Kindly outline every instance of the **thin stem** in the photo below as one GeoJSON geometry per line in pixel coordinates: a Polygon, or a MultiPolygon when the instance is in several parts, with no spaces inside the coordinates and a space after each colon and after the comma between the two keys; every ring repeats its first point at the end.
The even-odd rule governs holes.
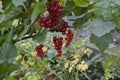
{"type": "Polygon", "coordinates": [[[45,68],[49,70],[61,80],[63,80],[57,73],[53,72],[53,70],[49,67],[45,66],[41,61],[41,63],[45,68]]]}
{"type": "Polygon", "coordinates": [[[79,16],[73,16],[75,17],[71,16],[66,16],[66,18],[68,21],[71,20],[81,19],[82,18],[90,13],[94,12],[94,9],[90,9],[92,10],[89,10],[85,13],[79,16]]]}
{"type": "Polygon", "coordinates": [[[14,38],[13,43],[15,43],[19,41],[23,40],[34,37],[34,36],[37,34],[33,35],[26,36],[21,39],[15,39],[14,38]]]}
{"type": "Polygon", "coordinates": [[[64,7],[66,5],[67,1],[68,0],[64,0],[64,7]]]}
{"type": "Polygon", "coordinates": [[[27,10],[27,9],[23,1],[23,6],[25,10],[26,12],[27,10]]]}
{"type": "Polygon", "coordinates": [[[76,72],[76,80],[78,80],[78,69],[76,72]]]}
{"type": "Polygon", "coordinates": [[[91,80],[87,74],[86,73],[86,72],[81,71],[82,74],[89,80],[91,80]]]}
{"type": "Polygon", "coordinates": [[[69,61],[63,56],[61,58],[65,61],[69,61]]]}

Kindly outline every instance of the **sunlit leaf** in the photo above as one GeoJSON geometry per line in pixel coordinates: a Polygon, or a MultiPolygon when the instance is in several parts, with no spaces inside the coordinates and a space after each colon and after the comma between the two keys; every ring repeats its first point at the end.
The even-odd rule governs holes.
{"type": "Polygon", "coordinates": [[[85,5],[89,3],[89,0],[74,0],[74,2],[76,5],[77,6],[81,6],[85,5]]]}

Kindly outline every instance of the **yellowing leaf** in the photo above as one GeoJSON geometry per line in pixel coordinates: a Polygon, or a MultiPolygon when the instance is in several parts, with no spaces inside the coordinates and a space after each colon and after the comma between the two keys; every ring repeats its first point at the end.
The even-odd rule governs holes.
{"type": "Polygon", "coordinates": [[[78,70],[84,71],[88,69],[88,65],[86,64],[81,64],[77,65],[77,67],[78,70]]]}
{"type": "Polygon", "coordinates": [[[67,61],[64,66],[65,68],[65,69],[69,67],[70,66],[70,62],[68,61],[67,61]]]}
{"type": "Polygon", "coordinates": [[[79,60],[80,59],[76,59],[70,62],[74,64],[76,64],[74,65],[78,64],[79,60]]]}
{"type": "Polygon", "coordinates": [[[91,49],[87,48],[84,48],[84,46],[81,50],[83,54],[88,54],[86,55],[90,54],[89,55],[92,53],[91,49]]]}
{"type": "Polygon", "coordinates": [[[86,54],[87,50],[88,49],[84,47],[80,50],[85,54],[86,54]]]}
{"type": "Polygon", "coordinates": [[[20,55],[16,57],[16,61],[17,61],[23,57],[20,55]]]}
{"type": "Polygon", "coordinates": [[[36,56],[36,52],[31,52],[32,57],[33,56],[36,56]]]}
{"type": "Polygon", "coordinates": [[[70,66],[69,70],[69,74],[73,68],[75,65],[71,65],[73,66],[70,66]]]}
{"type": "Polygon", "coordinates": [[[80,59],[82,57],[79,55],[74,55],[75,60],[76,59],[80,59]]]}
{"type": "Polygon", "coordinates": [[[44,47],[42,48],[44,52],[47,52],[48,51],[48,47],[44,47]]]}
{"type": "Polygon", "coordinates": [[[82,61],[81,64],[84,64],[85,62],[86,61],[82,61]]]}
{"type": "Polygon", "coordinates": [[[29,67],[26,63],[25,65],[21,67],[22,72],[23,71],[29,68],[29,67]]]}

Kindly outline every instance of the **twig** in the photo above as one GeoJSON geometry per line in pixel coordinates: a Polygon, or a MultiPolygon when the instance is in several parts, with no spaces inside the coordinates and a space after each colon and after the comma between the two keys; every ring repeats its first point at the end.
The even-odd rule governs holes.
{"type": "Polygon", "coordinates": [[[85,73],[87,72],[79,71],[89,80],[91,80],[87,74],[85,73]]]}
{"type": "Polygon", "coordinates": [[[68,19],[68,21],[71,20],[75,20],[79,18],[82,18],[86,15],[90,13],[94,12],[94,9],[90,9],[92,10],[89,10],[85,13],[79,16],[73,16],[75,17],[71,16],[66,16],[63,18],[68,19]]]}
{"type": "Polygon", "coordinates": [[[41,63],[45,68],[49,70],[61,80],[63,80],[58,74],[54,72],[51,68],[46,66],[41,62],[41,63]]]}
{"type": "Polygon", "coordinates": [[[64,6],[66,6],[67,0],[64,0],[64,6]]]}
{"type": "Polygon", "coordinates": [[[15,43],[19,41],[23,40],[34,37],[34,36],[37,34],[33,35],[26,36],[21,39],[17,39],[13,40],[13,43],[15,43]]]}
{"type": "Polygon", "coordinates": [[[23,6],[25,10],[26,12],[27,10],[27,9],[23,1],[23,6]]]}

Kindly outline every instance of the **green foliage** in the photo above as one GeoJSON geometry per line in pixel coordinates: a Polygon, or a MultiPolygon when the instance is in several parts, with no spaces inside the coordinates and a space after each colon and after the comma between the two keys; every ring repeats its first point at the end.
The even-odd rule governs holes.
{"type": "Polygon", "coordinates": [[[11,0],[1,0],[2,2],[2,9],[5,10],[7,6],[11,3],[11,0]]]}
{"type": "Polygon", "coordinates": [[[23,4],[26,0],[12,0],[13,3],[16,7],[23,4]]]}
{"type": "Polygon", "coordinates": [[[92,33],[99,37],[100,37],[108,33],[112,30],[115,29],[116,25],[115,23],[108,21],[110,22],[106,22],[99,18],[98,19],[94,19],[89,25],[89,27],[92,33]]]}
{"type": "Polygon", "coordinates": [[[46,2],[48,1],[44,0],[41,0],[43,1],[39,2],[36,4],[31,16],[31,19],[32,23],[37,19],[40,13],[42,13],[45,8],[46,2]]]}
{"type": "Polygon", "coordinates": [[[1,57],[0,55],[0,60],[5,60],[12,59],[17,56],[17,51],[15,47],[9,42],[4,42],[0,48],[0,53],[1,57]]]}
{"type": "Polygon", "coordinates": [[[0,76],[1,78],[4,74],[5,76],[5,73],[9,73],[17,69],[18,69],[18,65],[11,63],[6,62],[2,62],[1,64],[0,62],[0,76]]]}
{"type": "Polygon", "coordinates": [[[1,57],[0,55],[0,60],[5,60],[12,59],[17,56],[17,51],[15,47],[14,47],[12,43],[13,33],[15,31],[11,30],[7,37],[5,42],[3,43],[2,44],[0,48],[0,53],[1,57]]]}
{"type": "Polygon", "coordinates": [[[66,7],[63,8],[63,11],[61,17],[64,17],[65,15],[69,15],[74,8],[75,4],[74,4],[73,0],[68,0],[66,3],[66,7]]]}
{"type": "Polygon", "coordinates": [[[89,0],[74,0],[74,2],[76,5],[77,6],[82,6],[88,4],[89,4],[89,0]]]}
{"type": "Polygon", "coordinates": [[[35,40],[39,43],[43,43],[45,41],[47,33],[47,30],[42,30],[44,31],[40,31],[37,33],[38,34],[34,36],[33,39],[34,40],[35,40]]]}
{"type": "Polygon", "coordinates": [[[106,49],[107,49],[107,48],[110,42],[111,44],[112,40],[112,35],[110,34],[106,34],[103,36],[99,37],[93,34],[92,34],[90,38],[90,40],[93,44],[94,42],[95,44],[102,52],[106,49]]]}
{"type": "MultiPolygon", "coordinates": [[[[81,18],[76,19],[76,21],[72,24],[76,27],[75,28],[79,29],[79,26],[81,26],[86,23],[90,18],[92,15],[92,13],[90,13],[81,18]]],[[[83,27],[81,27],[81,28],[82,28],[83,27]]]]}
{"type": "Polygon", "coordinates": [[[119,14],[120,10],[120,0],[100,0],[97,4],[96,2],[94,9],[95,7],[95,14],[99,17],[101,17],[105,20],[110,20],[119,21],[120,19],[120,12],[119,14]]]}
{"type": "Polygon", "coordinates": [[[7,35],[3,35],[5,36],[0,36],[0,46],[4,43],[7,35]]]}
{"type": "MultiPolygon", "coordinates": [[[[117,32],[117,27],[119,27],[120,17],[120,0],[60,0],[60,4],[64,5],[63,11],[62,14],[59,19],[64,18],[66,22],[68,20],[69,28],[73,28],[74,34],[75,34],[74,39],[69,48],[62,48],[63,54],[64,55],[60,58],[57,57],[57,53],[54,47],[51,39],[55,36],[59,37],[62,35],[59,33],[49,31],[49,29],[46,30],[41,28],[40,24],[39,26],[38,18],[43,16],[47,9],[46,10],[48,4],[49,4],[47,0],[0,0],[2,1],[2,5],[0,5],[0,9],[4,10],[0,13],[0,77],[4,77],[6,73],[10,73],[6,76],[9,76],[4,80],[14,80],[18,79],[29,80],[34,79],[39,80],[44,79],[42,80],[47,80],[48,76],[53,78],[54,79],[59,80],[74,79],[78,80],[78,75],[81,77],[80,80],[86,80],[90,78],[92,79],[90,80],[96,80],[91,78],[95,75],[99,75],[97,73],[101,74],[97,67],[99,67],[95,64],[100,61],[103,65],[104,71],[105,69],[105,80],[110,77],[113,75],[109,72],[111,71],[114,72],[114,75],[118,75],[119,72],[120,74],[119,67],[120,65],[114,64],[119,62],[119,56],[115,57],[111,57],[107,58],[103,55],[105,54],[99,54],[99,52],[103,52],[108,50],[107,48],[112,41],[113,39],[112,33],[117,32]],[[45,58],[41,59],[40,59],[36,57],[35,46],[39,44],[42,43],[46,46],[44,46],[45,58]],[[90,42],[96,45],[99,49],[100,50],[95,50],[90,47],[86,48],[88,42],[90,42]],[[20,65],[19,64],[20,69],[18,71],[18,65],[12,63],[9,61],[13,61],[13,59],[15,63],[19,63],[20,65]],[[80,65],[81,66],[85,65],[82,67],[83,71],[85,67],[89,69],[83,72],[82,73],[80,65]],[[66,62],[68,65],[66,69],[65,66],[66,62]],[[117,71],[112,70],[113,66],[117,68],[113,68],[117,71]],[[91,32],[86,33],[91,30],[92,34],[89,33],[91,32]],[[96,54],[92,55],[92,51],[96,54]],[[80,69],[78,71],[78,64],[80,69]],[[103,63],[101,60],[102,60],[105,59],[103,63]],[[78,62],[76,61],[79,60],[78,62]],[[89,68],[87,67],[90,66],[89,68]]],[[[67,42],[64,39],[63,42],[67,42]]],[[[104,80],[104,79],[100,78],[98,79],[104,80]]],[[[64,43],[63,46],[65,45],[64,43]]]]}
{"type": "Polygon", "coordinates": [[[18,32],[18,39],[21,40],[27,32],[29,28],[29,25],[27,25],[24,27],[21,26],[22,28],[20,32],[19,34],[18,32]]]}
{"type": "Polygon", "coordinates": [[[5,20],[5,16],[6,18],[5,14],[0,14],[0,23],[5,20]]]}
{"type": "Polygon", "coordinates": [[[9,4],[5,10],[4,12],[6,16],[5,21],[12,19],[13,20],[19,16],[21,12],[21,8],[20,7],[16,7],[11,3],[9,3],[9,4]]]}

